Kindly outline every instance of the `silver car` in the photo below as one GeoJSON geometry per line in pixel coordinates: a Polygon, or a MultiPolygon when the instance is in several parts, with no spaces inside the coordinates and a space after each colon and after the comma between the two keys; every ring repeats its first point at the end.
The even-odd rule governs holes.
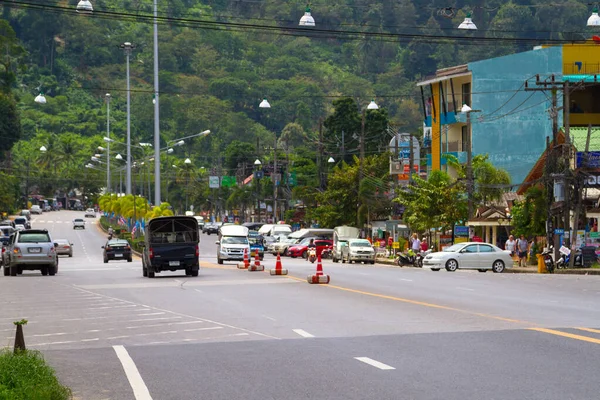
{"type": "Polygon", "coordinates": [[[73,229],[85,229],[85,222],[84,220],[80,218],[77,218],[73,220],[73,229]]]}
{"type": "Polygon", "coordinates": [[[16,276],[26,270],[41,270],[41,275],[56,275],[58,268],[58,259],[55,248],[56,246],[52,240],[48,231],[44,230],[28,230],[15,232],[12,236],[6,251],[7,261],[4,267],[4,275],[16,276]]]}
{"type": "Polygon", "coordinates": [[[73,244],[67,240],[65,239],[55,239],[54,241],[58,246],[56,247],[56,251],[57,255],[68,255],[69,257],[73,257],[73,244]]]}
{"type": "Polygon", "coordinates": [[[374,264],[376,255],[375,251],[370,242],[366,239],[350,239],[347,241],[347,245],[342,246],[342,263],[348,262],[349,263],[355,262],[358,263],[362,262],[367,263],[374,264]]]}
{"type": "Polygon", "coordinates": [[[432,253],[426,256],[423,262],[423,268],[429,268],[433,271],[438,271],[443,268],[450,272],[454,272],[458,269],[475,269],[481,272],[485,272],[490,269],[495,273],[500,273],[513,266],[513,261],[509,251],[503,250],[492,244],[475,242],[466,242],[452,245],[440,252],[432,253]]]}

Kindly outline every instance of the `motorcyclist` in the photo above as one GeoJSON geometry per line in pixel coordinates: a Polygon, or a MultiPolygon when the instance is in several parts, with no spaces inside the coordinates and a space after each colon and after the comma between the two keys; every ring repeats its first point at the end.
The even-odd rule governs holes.
{"type": "Polygon", "coordinates": [[[112,239],[113,235],[113,229],[114,228],[110,227],[108,229],[108,238],[109,240],[112,239]]]}
{"type": "Polygon", "coordinates": [[[310,241],[308,245],[307,246],[308,249],[315,248],[316,250],[316,245],[314,243],[314,239],[310,239],[310,241]]]}

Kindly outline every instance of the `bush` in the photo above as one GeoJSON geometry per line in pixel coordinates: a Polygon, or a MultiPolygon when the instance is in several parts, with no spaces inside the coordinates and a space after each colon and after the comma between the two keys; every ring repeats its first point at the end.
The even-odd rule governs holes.
{"type": "Polygon", "coordinates": [[[71,391],[68,387],[61,385],[56,377],[52,368],[48,366],[40,353],[36,351],[22,351],[15,353],[8,350],[0,351],[0,399],[5,400],[33,399],[48,400],[56,400],[71,399],[72,395],[71,391]]]}

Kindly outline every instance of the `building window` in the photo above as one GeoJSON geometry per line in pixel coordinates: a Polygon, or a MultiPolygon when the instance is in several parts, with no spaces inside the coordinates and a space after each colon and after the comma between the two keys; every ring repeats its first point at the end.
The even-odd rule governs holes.
{"type": "Polygon", "coordinates": [[[471,106],[471,83],[467,83],[462,85],[462,103],[471,106]]]}
{"type": "Polygon", "coordinates": [[[464,125],[466,126],[462,126],[461,139],[461,151],[467,151],[468,135],[468,126],[464,125]]]}

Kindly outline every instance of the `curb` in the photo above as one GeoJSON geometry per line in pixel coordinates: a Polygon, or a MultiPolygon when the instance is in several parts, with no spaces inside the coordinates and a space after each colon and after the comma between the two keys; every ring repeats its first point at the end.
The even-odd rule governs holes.
{"type": "MultiPolygon", "coordinates": [[[[554,274],[577,275],[600,275],[600,269],[582,269],[578,268],[576,269],[566,269],[556,270],[555,268],[554,274]]],[[[503,273],[523,274],[538,274],[537,267],[538,266],[530,268],[518,268],[520,267],[506,268],[503,273]]],[[[398,266],[393,260],[376,260],[376,263],[379,264],[391,266],[398,266]]],[[[401,268],[408,268],[421,269],[409,266],[405,266],[401,268]]]]}

